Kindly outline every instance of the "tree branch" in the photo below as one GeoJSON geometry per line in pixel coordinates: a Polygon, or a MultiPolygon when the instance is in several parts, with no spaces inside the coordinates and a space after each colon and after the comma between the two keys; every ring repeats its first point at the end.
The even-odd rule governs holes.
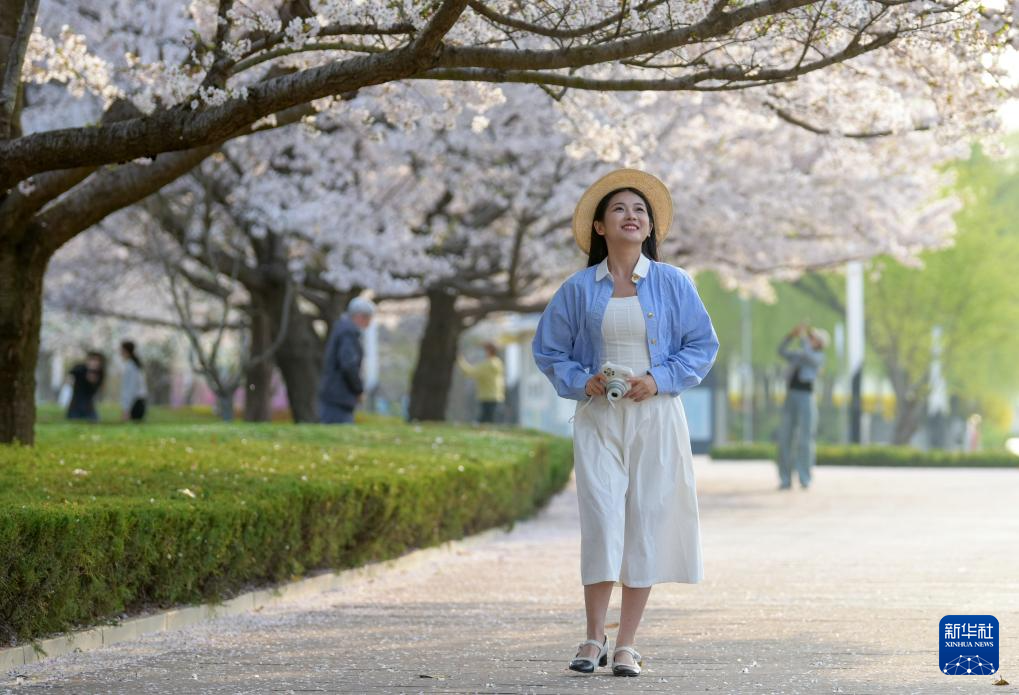
{"type": "Polygon", "coordinates": [[[91,177],[77,187],[71,195],[62,199],[58,204],[49,206],[39,213],[31,225],[37,233],[44,235],[43,243],[49,251],[53,252],[81,231],[100,221],[108,215],[145,197],[181,176],[215,151],[217,146],[204,147],[166,155],[149,165],[131,164],[105,170],[91,177]]]}
{"type": "MultiPolygon", "coordinates": [[[[572,29],[561,29],[551,28],[517,19],[493,10],[478,0],[469,0],[468,5],[474,12],[494,23],[510,29],[514,29],[540,36],[563,40],[574,39],[589,35],[618,23],[623,20],[628,13],[624,11],[617,12],[596,23],[572,29]]],[[[662,4],[666,0],[650,0],[632,8],[638,12],[643,12],[662,4]]]]}
{"type": "MultiPolygon", "coordinates": [[[[77,234],[112,213],[144,198],[186,173],[218,148],[207,147],[194,150],[164,155],[149,165],[134,163],[99,171],[52,204],[46,207],[28,227],[28,232],[39,233],[48,229],[55,233],[52,240],[54,250],[77,234]]],[[[273,123],[255,130],[246,127],[244,132],[257,132],[285,126],[300,120],[314,110],[309,105],[302,104],[274,115],[273,123]]],[[[76,174],[65,172],[51,172],[54,181],[70,182],[76,174]]],[[[56,183],[50,190],[56,190],[56,183]]],[[[84,167],[80,171],[89,171],[84,167]]]]}
{"type": "Polygon", "coordinates": [[[5,140],[20,130],[16,121],[16,110],[21,82],[21,77],[27,45],[35,23],[39,0],[20,0],[21,4],[20,12],[13,7],[11,2],[6,2],[3,8],[5,16],[0,22],[0,64],[3,68],[0,77],[0,140],[5,140]],[[16,29],[11,35],[11,22],[17,17],[16,29]]]}
{"type": "Polygon", "coordinates": [[[69,169],[42,173],[25,182],[24,191],[19,188],[12,189],[0,204],[0,238],[16,243],[21,240],[18,235],[23,234],[26,224],[32,216],[46,205],[84,180],[95,171],[95,167],[81,167],[76,169],[69,169]]]}
{"type": "Polygon", "coordinates": [[[214,61],[203,81],[202,86],[224,88],[227,79],[229,66],[232,61],[223,50],[223,45],[226,40],[230,25],[228,15],[233,5],[233,0],[219,0],[216,31],[213,46],[214,61]]]}
{"type": "Polygon", "coordinates": [[[447,46],[441,41],[465,9],[468,0],[444,0],[427,25],[409,45],[380,54],[361,55],[269,79],[248,87],[248,97],[193,111],[185,104],[144,117],[97,127],[63,129],[30,135],[0,143],[0,159],[6,164],[0,172],[0,189],[5,189],[33,174],[55,169],[128,161],[140,157],[216,144],[236,136],[250,124],[270,114],[323,97],[354,91],[363,87],[415,77],[503,82],[522,82],[588,89],[626,90],[739,89],[752,84],[767,84],[786,80],[886,45],[898,34],[880,34],[868,43],[859,42],[859,35],[844,51],[797,69],[760,69],[734,66],[712,69],[682,78],[654,80],[596,80],[546,71],[595,65],[660,52],[723,35],[743,24],[810,4],[816,0],[763,0],[726,13],[717,1],[704,19],[690,26],[626,37],[594,45],[584,45],[552,50],[529,50],[447,46]],[[707,80],[722,80],[722,86],[698,86],[707,80]]]}
{"type": "MultiPolygon", "coordinates": [[[[780,107],[769,102],[764,102],[764,106],[770,109],[782,120],[790,124],[819,135],[831,135],[834,131],[830,129],[818,127],[794,116],[780,107]]],[[[897,134],[895,130],[888,129],[873,131],[863,131],[837,134],[843,137],[861,139],[873,139],[885,137],[897,134]]],[[[932,129],[933,125],[918,125],[910,128],[910,132],[919,132],[932,129]]]]}
{"type": "Polygon", "coordinates": [[[548,301],[526,302],[517,297],[484,301],[479,306],[458,310],[457,314],[464,319],[479,319],[493,313],[501,311],[525,313],[540,313],[546,308],[548,301]]]}
{"type": "Polygon", "coordinates": [[[845,314],[845,305],[821,275],[815,272],[808,272],[792,283],[792,287],[814,300],[831,309],[838,314],[845,314]]]}
{"type": "Polygon", "coordinates": [[[898,33],[891,32],[878,35],[868,43],[852,42],[839,52],[825,58],[796,67],[781,69],[750,69],[740,66],[728,66],[708,69],[678,78],[642,80],[634,79],[598,79],[560,73],[551,73],[522,70],[508,70],[473,68],[455,69],[436,68],[411,78],[462,81],[478,81],[504,83],[545,84],[578,89],[602,91],[723,91],[738,90],[760,85],[791,81],[803,75],[884,47],[897,37],[898,33]],[[701,86],[706,81],[722,81],[723,85],[701,86]]]}
{"type": "MultiPolygon", "coordinates": [[[[110,318],[143,325],[176,329],[183,329],[184,327],[182,323],[156,317],[117,311],[100,307],[72,304],[59,304],[60,309],[82,315],[103,318],[110,318]]],[[[200,332],[207,332],[218,329],[219,325],[218,320],[215,324],[205,323],[193,323],[193,328],[200,332]]],[[[228,326],[235,331],[246,328],[244,323],[235,323],[228,326]]]]}
{"type": "Polygon", "coordinates": [[[405,48],[393,53],[362,56],[276,77],[249,87],[247,99],[234,98],[221,105],[193,111],[184,104],[146,116],[101,126],[63,129],[32,134],[0,143],[0,161],[5,162],[0,172],[0,191],[32,175],[51,170],[130,161],[137,158],[212,146],[247,132],[250,125],[262,118],[319,98],[353,91],[363,87],[405,78],[428,65],[405,48]]]}
{"type": "Polygon", "coordinates": [[[490,68],[504,70],[544,70],[576,68],[657,53],[723,35],[743,24],[768,16],[811,4],[817,0],[764,0],[727,13],[718,10],[717,3],[700,22],[684,27],[633,36],[593,46],[586,45],[552,50],[523,50],[471,47],[447,47],[436,68],[490,68]]]}

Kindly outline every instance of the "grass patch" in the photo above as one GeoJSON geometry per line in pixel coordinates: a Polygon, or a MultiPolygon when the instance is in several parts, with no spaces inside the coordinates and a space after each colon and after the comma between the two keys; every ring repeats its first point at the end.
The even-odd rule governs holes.
{"type": "MultiPolygon", "coordinates": [[[[1019,458],[1007,452],[984,452],[964,453],[941,451],[923,451],[909,447],[872,445],[862,446],[844,446],[822,445],[817,447],[816,465],[834,466],[919,467],[991,467],[1019,468],[1019,458]]],[[[715,447],[709,453],[714,460],[777,460],[777,446],[771,443],[756,442],[754,443],[730,445],[715,447]]]]}
{"type": "Polygon", "coordinates": [[[570,441],[531,431],[430,425],[414,426],[381,420],[355,427],[225,424],[102,427],[66,424],[38,427],[36,447],[0,447],[0,641],[22,641],[107,620],[121,613],[225,598],[252,586],[295,578],[312,569],[352,567],[497,526],[531,514],[566,482],[572,466],[570,441]]]}
{"type": "MultiPolygon", "coordinates": [[[[211,406],[194,405],[175,408],[167,406],[149,406],[146,413],[146,424],[195,424],[220,422],[220,418],[214,412],[211,406]]],[[[79,425],[82,421],[67,421],[65,409],[56,404],[47,403],[37,405],[37,425],[79,425]]],[[[102,402],[96,405],[99,416],[98,426],[119,425],[126,424],[121,421],[122,412],[118,403],[102,402]]]]}

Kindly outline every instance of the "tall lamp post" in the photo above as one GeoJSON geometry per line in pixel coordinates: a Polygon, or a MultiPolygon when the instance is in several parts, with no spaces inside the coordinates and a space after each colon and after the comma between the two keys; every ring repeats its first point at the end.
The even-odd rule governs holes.
{"type": "Polygon", "coordinates": [[[741,374],[743,417],[743,442],[753,442],[753,400],[754,392],[752,356],[752,332],[753,328],[751,310],[751,301],[745,297],[741,297],[741,346],[742,376],[741,374]]]}
{"type": "Polygon", "coordinates": [[[851,395],[849,413],[849,442],[859,444],[862,440],[862,396],[861,392],[862,382],[862,369],[864,357],[864,303],[863,266],[861,261],[852,261],[847,264],[846,273],[846,302],[847,364],[851,395]]]}

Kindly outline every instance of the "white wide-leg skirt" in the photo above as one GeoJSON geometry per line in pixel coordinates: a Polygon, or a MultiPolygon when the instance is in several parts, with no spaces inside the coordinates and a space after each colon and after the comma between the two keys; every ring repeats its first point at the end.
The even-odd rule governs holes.
{"type": "Polygon", "coordinates": [[[574,457],[581,525],[581,575],[583,585],[616,580],[629,587],[645,587],[664,582],[697,583],[703,576],[698,509],[689,432],[681,398],[658,395],[639,403],[624,398],[611,404],[605,397],[595,397],[589,404],[579,403],[574,422],[574,457]]]}

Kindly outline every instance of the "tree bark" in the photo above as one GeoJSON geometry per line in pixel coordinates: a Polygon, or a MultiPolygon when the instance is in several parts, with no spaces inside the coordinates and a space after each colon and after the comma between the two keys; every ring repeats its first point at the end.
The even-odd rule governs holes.
{"type": "Polygon", "coordinates": [[[27,445],[34,444],[35,400],[35,369],[38,357],[41,324],[43,279],[50,255],[30,236],[17,243],[0,245],[0,443],[20,442],[27,445]]]}
{"type": "Polygon", "coordinates": [[[21,72],[30,35],[35,22],[39,0],[5,0],[0,13],[0,139],[21,136],[22,132],[18,115],[22,98],[21,72]]]}
{"type": "Polygon", "coordinates": [[[409,407],[409,419],[414,420],[444,420],[446,411],[459,338],[464,328],[463,318],[455,311],[456,295],[450,293],[445,287],[428,290],[429,308],[428,320],[420,346],[418,361],[413,374],[409,407]]]}
{"type": "MultiPolygon", "coordinates": [[[[266,359],[249,366],[246,373],[244,419],[249,422],[267,422],[271,420],[272,375],[274,366],[272,360],[266,359]]],[[[250,313],[251,325],[251,338],[249,355],[254,356],[261,355],[272,346],[274,334],[270,319],[262,306],[256,304],[250,313]]]]}
{"type": "Polygon", "coordinates": [[[921,418],[925,404],[925,399],[919,400],[915,398],[897,397],[896,406],[896,417],[894,425],[893,443],[897,445],[908,445],[921,424],[921,418]]]}
{"type": "Polygon", "coordinates": [[[229,393],[218,393],[216,394],[219,413],[220,418],[225,422],[232,422],[234,419],[234,415],[233,392],[229,393]]]}
{"type": "MultiPolygon", "coordinates": [[[[281,344],[274,355],[275,362],[280,371],[286,386],[293,422],[317,422],[317,390],[319,382],[324,349],[324,342],[314,330],[312,317],[298,310],[297,296],[293,296],[286,333],[281,344]]],[[[282,301],[285,294],[280,290],[271,311],[272,320],[276,331],[283,330],[281,325],[283,310],[282,301]]]]}
{"type": "Polygon", "coordinates": [[[920,427],[927,400],[928,387],[925,380],[918,383],[911,382],[905,370],[886,361],[886,363],[896,400],[895,422],[893,428],[893,443],[897,445],[907,445],[920,427]]]}

